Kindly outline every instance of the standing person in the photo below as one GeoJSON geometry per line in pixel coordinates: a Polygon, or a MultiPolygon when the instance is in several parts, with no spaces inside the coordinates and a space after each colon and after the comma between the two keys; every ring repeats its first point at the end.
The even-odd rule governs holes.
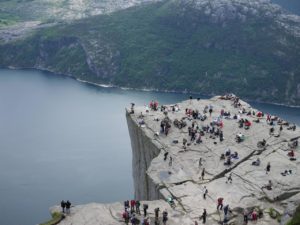
{"type": "Polygon", "coordinates": [[[281,133],[283,129],[282,125],[280,125],[280,130],[279,128],[280,132],[281,133]]]}
{"type": "Polygon", "coordinates": [[[168,219],[168,214],[167,210],[164,210],[163,213],[163,224],[166,225],[166,223],[168,219]]]}
{"type": "Polygon", "coordinates": [[[141,201],[137,200],[135,205],[136,207],[136,213],[140,215],[140,202],[141,201]]]}
{"type": "Polygon", "coordinates": [[[206,194],[207,196],[208,191],[205,185],[204,187],[203,194],[203,198],[206,199],[206,194]]]}
{"type": "Polygon", "coordinates": [[[65,213],[65,210],[66,204],[64,200],[62,200],[61,203],[62,212],[65,213]]]}
{"type": "Polygon", "coordinates": [[[243,213],[245,225],[246,224],[248,223],[248,215],[249,213],[247,209],[245,208],[243,213]]]}
{"type": "Polygon", "coordinates": [[[147,215],[148,204],[143,204],[144,217],[148,216],[147,215]]]}
{"type": "Polygon", "coordinates": [[[213,109],[211,107],[209,110],[210,117],[213,111],[213,109]]]}
{"type": "Polygon", "coordinates": [[[207,215],[206,209],[204,209],[201,217],[200,216],[200,221],[202,219],[204,225],[206,223],[206,219],[207,215]]]}
{"type": "Polygon", "coordinates": [[[130,217],[129,218],[129,214],[126,210],[123,214],[123,218],[126,225],[130,224],[129,223],[130,217]]]}
{"type": "Polygon", "coordinates": [[[256,210],[253,210],[252,215],[252,219],[253,221],[257,221],[257,214],[256,210]]]}
{"type": "Polygon", "coordinates": [[[204,180],[205,172],[205,168],[203,168],[201,174],[201,179],[204,180]]]}
{"type": "Polygon", "coordinates": [[[172,165],[172,160],[173,160],[171,156],[170,155],[169,162],[169,167],[173,166],[172,165]]]}
{"type": "Polygon", "coordinates": [[[159,208],[155,208],[154,210],[155,214],[155,219],[158,219],[159,215],[160,208],[159,210],[159,208]]]}
{"type": "Polygon", "coordinates": [[[224,216],[226,217],[228,213],[228,211],[230,211],[228,203],[224,208],[223,211],[224,209],[224,216]]]}
{"type": "Polygon", "coordinates": [[[232,173],[230,173],[227,179],[226,183],[230,183],[228,182],[232,183],[232,173]]]}
{"type": "Polygon", "coordinates": [[[137,217],[136,219],[135,214],[132,214],[131,221],[132,225],[133,225],[137,224],[137,217]]]}
{"type": "Polygon", "coordinates": [[[124,210],[126,211],[129,207],[129,200],[125,200],[127,201],[124,201],[124,210]]]}
{"type": "Polygon", "coordinates": [[[266,174],[268,174],[270,172],[271,166],[269,161],[266,168],[266,174]]]}
{"type": "Polygon", "coordinates": [[[135,200],[131,200],[130,203],[131,208],[131,212],[132,214],[135,210],[135,206],[136,202],[135,200]]]}
{"type": "Polygon", "coordinates": [[[202,158],[200,156],[199,163],[199,169],[202,165],[202,158]]]}
{"type": "Polygon", "coordinates": [[[196,221],[195,220],[194,225],[198,225],[198,222],[196,221]]]}
{"type": "MultiPolygon", "coordinates": [[[[141,224],[144,225],[150,225],[148,218],[149,220],[148,216],[147,218],[145,218],[143,223],[141,224]]],[[[139,224],[138,222],[137,224],[139,224]]]]}
{"type": "Polygon", "coordinates": [[[167,157],[169,153],[167,152],[165,152],[164,155],[164,161],[168,160],[167,159],[167,157]]]}
{"type": "Polygon", "coordinates": [[[67,199],[66,206],[66,213],[69,214],[70,214],[70,212],[71,202],[68,200],[67,199]]]}
{"type": "Polygon", "coordinates": [[[220,196],[217,200],[217,210],[219,210],[219,207],[221,211],[223,208],[223,198],[221,197],[220,196]]]}

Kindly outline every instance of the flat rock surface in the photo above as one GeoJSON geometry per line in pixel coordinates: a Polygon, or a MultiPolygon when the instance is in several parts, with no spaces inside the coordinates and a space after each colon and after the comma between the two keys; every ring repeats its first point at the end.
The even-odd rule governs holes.
{"type": "MultiPolygon", "coordinates": [[[[165,116],[163,112],[151,110],[147,113],[145,107],[135,107],[135,120],[140,121],[138,117],[142,112],[145,125],[141,126],[149,137],[159,142],[163,150],[159,156],[153,160],[147,172],[156,185],[160,185],[161,191],[164,197],[173,196],[179,201],[176,208],[189,214],[193,219],[201,214],[205,207],[210,214],[219,214],[216,209],[217,199],[223,196],[225,205],[228,204],[232,210],[247,207],[259,207],[263,209],[275,208],[282,213],[284,206],[283,201],[300,192],[299,160],[291,161],[287,154],[290,149],[291,139],[300,137],[299,129],[294,130],[287,130],[288,126],[283,126],[282,132],[276,121],[272,127],[266,120],[267,115],[260,119],[259,124],[253,121],[258,119],[252,112],[259,112],[244,101],[240,101],[241,107],[235,108],[232,100],[221,100],[218,96],[208,100],[190,100],[177,104],[180,111],[174,112],[168,107],[168,116],[171,121],[183,119],[188,125],[181,129],[176,128],[173,123],[167,136],[160,132],[160,125],[165,116]],[[194,141],[190,141],[191,137],[188,134],[188,128],[194,122],[200,129],[217,120],[218,117],[223,123],[222,129],[224,136],[224,140],[220,141],[219,137],[206,132],[202,139],[202,143],[198,144],[194,141]],[[207,119],[202,121],[186,115],[185,109],[197,110],[203,115],[204,106],[213,106],[213,111],[211,116],[206,112],[207,119]],[[233,152],[238,152],[238,159],[233,159],[230,166],[224,165],[224,161],[219,158],[229,148],[233,152]],[[232,118],[235,114],[241,118],[249,120],[251,124],[250,129],[239,128],[238,120],[232,118]],[[220,113],[222,109],[231,113],[231,118],[221,118],[220,113]],[[256,144],[264,139],[268,142],[265,148],[259,148],[256,144]],[[243,142],[237,143],[235,138],[241,132],[245,138],[243,142]],[[273,184],[272,191],[261,187],[266,185],[270,179],[273,184]],[[203,196],[204,185],[208,190],[208,197],[204,201],[203,196]],[[262,161],[260,166],[251,165],[258,157],[262,161]],[[269,161],[271,165],[271,172],[266,175],[266,167],[269,161]],[[280,174],[286,170],[292,170],[292,174],[284,176],[280,174]],[[232,173],[232,183],[226,183],[228,175],[232,173]],[[202,168],[205,168],[204,180],[200,179],[202,168]],[[250,116],[240,111],[244,108],[246,112],[252,111],[250,116]],[[169,153],[166,161],[163,160],[165,151],[169,153]],[[189,145],[183,148],[184,137],[189,145]],[[274,128],[274,135],[269,133],[271,127],[274,128]],[[199,166],[199,158],[202,158],[202,165],[199,166]],[[172,165],[168,164],[172,156],[172,165]],[[173,141],[179,141],[175,145],[173,141]],[[158,131],[159,135],[155,135],[158,131]]],[[[299,147],[294,150],[297,158],[299,147]]],[[[216,220],[223,217],[222,211],[216,220]]],[[[276,225],[276,220],[271,223],[276,225]]]]}

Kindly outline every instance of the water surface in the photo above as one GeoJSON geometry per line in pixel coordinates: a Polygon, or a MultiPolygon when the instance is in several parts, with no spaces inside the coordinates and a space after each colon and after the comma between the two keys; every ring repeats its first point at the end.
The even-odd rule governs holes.
{"type": "Polygon", "coordinates": [[[300,15],[300,1],[298,0],[272,0],[270,1],[279,5],[283,8],[295,14],[300,15]]]}
{"type": "MultiPolygon", "coordinates": [[[[114,88],[103,88],[82,83],[70,78],[31,70],[0,70],[0,205],[1,225],[34,225],[49,218],[48,208],[64,199],[68,199],[75,204],[94,202],[110,202],[127,200],[133,196],[133,187],[131,163],[131,150],[124,109],[132,102],[142,105],[156,98],[161,104],[173,103],[187,99],[188,95],[152,92],[127,91],[114,88]]],[[[300,124],[300,109],[259,103],[251,103],[256,107],[300,124]]]]}

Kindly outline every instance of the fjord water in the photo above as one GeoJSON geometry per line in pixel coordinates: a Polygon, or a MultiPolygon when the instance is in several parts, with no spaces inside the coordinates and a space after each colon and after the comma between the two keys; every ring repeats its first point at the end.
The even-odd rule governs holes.
{"type": "MultiPolygon", "coordinates": [[[[10,225],[34,225],[49,218],[48,208],[58,203],[63,199],[68,199],[75,204],[94,202],[110,202],[127,200],[133,196],[133,189],[131,167],[131,149],[124,108],[134,102],[138,105],[146,104],[153,99],[157,99],[162,103],[173,103],[187,99],[187,95],[182,94],[132,91],[127,91],[115,88],[104,88],[86,84],[67,77],[31,70],[0,70],[0,192],[0,206],[1,224],[10,225]]],[[[253,102],[254,106],[266,111],[279,115],[286,119],[300,124],[300,109],[253,102]]]]}
{"type": "Polygon", "coordinates": [[[295,14],[300,15],[300,1],[298,0],[272,0],[270,1],[279,5],[285,9],[295,14]]]}

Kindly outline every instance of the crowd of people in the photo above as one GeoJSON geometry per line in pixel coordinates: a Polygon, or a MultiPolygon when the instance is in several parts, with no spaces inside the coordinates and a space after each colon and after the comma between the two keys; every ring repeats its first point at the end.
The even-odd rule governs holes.
{"type": "MultiPolygon", "coordinates": [[[[142,206],[143,211],[143,215],[142,215],[140,210],[141,204],[139,200],[127,200],[125,201],[124,202],[124,211],[122,215],[122,219],[123,218],[126,225],[130,223],[133,225],[139,225],[137,224],[146,225],[150,225],[150,218],[148,210],[149,206],[145,202],[142,206]]],[[[160,218],[160,209],[161,208],[157,207],[154,210],[154,224],[157,225],[162,224],[160,223],[161,221],[163,225],[166,225],[168,220],[168,214],[167,210],[162,211],[162,215],[160,218]]]]}
{"type": "MultiPolygon", "coordinates": [[[[224,120],[235,120],[240,131],[235,135],[235,141],[238,143],[245,141],[246,137],[242,132],[253,128],[256,123],[260,123],[265,119],[266,124],[270,126],[269,134],[278,138],[283,130],[283,126],[287,126],[287,130],[296,131],[296,124],[291,125],[278,117],[258,111],[250,110],[246,110],[238,97],[231,94],[220,97],[221,99],[230,100],[233,106],[238,109],[238,113],[234,114],[223,109],[218,113],[212,104],[206,105],[202,111],[198,109],[188,108],[184,108],[185,117],[179,119],[175,119],[173,123],[174,127],[180,129],[187,127],[187,136],[182,139],[182,147],[185,151],[189,146],[203,143],[203,137],[206,136],[215,144],[217,144],[217,140],[224,141],[224,120]],[[275,129],[279,127],[277,135],[275,129]],[[211,117],[217,115],[216,117],[211,117]]],[[[169,107],[165,106],[160,106],[161,112],[165,114],[165,119],[160,122],[160,134],[168,135],[172,125],[171,121],[168,117],[168,112],[174,113],[180,111],[180,108],[177,104],[169,107]]],[[[229,146],[220,156],[220,160],[224,160],[224,166],[231,166],[234,160],[239,160],[239,155],[238,151],[232,152],[229,146]]],[[[244,209],[243,214],[245,225],[250,220],[255,221],[262,216],[262,212],[255,209],[244,209]]],[[[230,219],[229,213],[232,212],[227,203],[224,207],[224,198],[220,197],[217,200],[217,210],[223,210],[224,214],[223,224],[225,225],[230,219]]],[[[139,214],[139,209],[132,207],[129,210],[129,205],[125,205],[125,212],[126,216],[125,223],[128,224],[131,219],[136,217],[135,213],[139,214]]],[[[298,145],[298,140],[295,140],[291,145],[287,155],[292,160],[296,160],[295,150],[298,145]]],[[[202,168],[201,173],[200,180],[205,180],[206,171],[203,165],[202,157],[199,160],[199,168],[202,168]]],[[[268,145],[267,141],[264,139],[256,144],[259,149],[265,149],[268,145]]],[[[203,208],[203,212],[199,219],[205,225],[207,218],[207,210],[203,208]]],[[[150,104],[150,109],[155,111],[159,110],[158,102],[152,100],[150,104]]],[[[165,162],[169,156],[169,165],[171,168],[173,161],[172,156],[166,151],[163,158],[165,162]]],[[[261,187],[261,189],[272,190],[273,186],[272,180],[268,180],[268,183],[261,187]]],[[[226,183],[230,185],[233,181],[232,174],[229,167],[226,183]]],[[[144,218],[142,224],[148,225],[147,208],[144,212],[144,218]]],[[[155,208],[154,212],[156,224],[158,224],[159,208],[155,208]]],[[[254,166],[260,167],[261,163],[259,156],[256,160],[251,163],[254,166]]],[[[293,170],[288,169],[280,173],[284,176],[291,175],[293,170]]],[[[265,169],[266,174],[271,173],[271,163],[268,162],[265,169]]],[[[206,200],[208,193],[208,189],[204,185],[203,195],[203,199],[206,200]]],[[[167,224],[167,213],[162,213],[162,220],[163,224],[167,224]]],[[[172,142],[177,145],[178,140],[172,142]]],[[[195,225],[198,225],[198,221],[195,221],[195,225]]]]}

